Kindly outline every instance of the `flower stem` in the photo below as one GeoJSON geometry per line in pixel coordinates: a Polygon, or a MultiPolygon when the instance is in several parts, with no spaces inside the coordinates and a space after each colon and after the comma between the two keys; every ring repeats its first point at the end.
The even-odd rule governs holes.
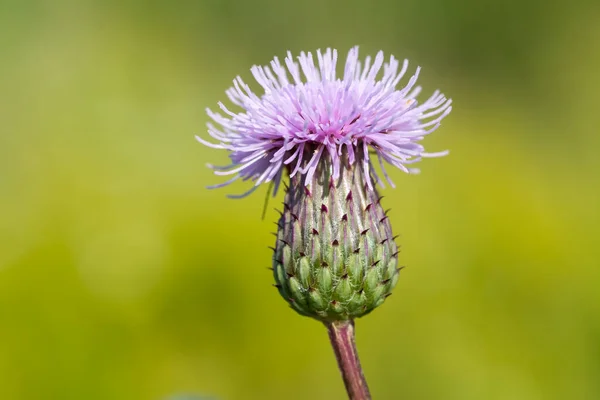
{"type": "Polygon", "coordinates": [[[335,353],[339,368],[343,378],[347,393],[350,400],[370,400],[371,396],[361,367],[355,343],[354,324],[354,320],[348,321],[337,321],[326,324],[328,331],[330,340],[335,353]]]}

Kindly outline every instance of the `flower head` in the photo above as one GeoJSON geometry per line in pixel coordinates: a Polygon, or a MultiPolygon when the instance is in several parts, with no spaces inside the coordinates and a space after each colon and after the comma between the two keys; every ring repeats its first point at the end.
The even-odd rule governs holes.
{"type": "Polygon", "coordinates": [[[451,101],[437,91],[421,104],[415,100],[421,89],[416,85],[419,68],[402,89],[395,89],[409,66],[406,60],[402,65],[392,56],[386,64],[382,51],[372,60],[369,56],[361,64],[356,47],[349,51],[342,78],[336,77],[337,51],[328,49],[323,53],[317,51],[317,64],[310,53],[301,53],[296,63],[289,52],[283,66],[276,57],[268,67],[252,67],[253,76],[265,91],[259,98],[238,76],[227,93],[231,102],[244,110],[236,114],[219,102],[224,115],[208,110],[208,114],[221,128],[209,124],[209,133],[219,143],[213,143],[197,138],[204,145],[230,151],[231,164],[224,167],[211,166],[217,175],[231,175],[230,180],[212,187],[225,186],[239,179],[254,182],[252,189],[238,197],[244,197],[264,182],[273,182],[275,195],[283,176],[290,176],[278,225],[272,263],[275,285],[288,304],[299,313],[327,323],[351,320],[366,315],[384,302],[399,279],[398,250],[387,215],[374,184],[384,185],[372,166],[376,158],[386,180],[393,185],[385,169],[385,162],[410,173],[417,171],[408,167],[423,157],[436,157],[447,153],[426,153],[420,141],[439,126],[441,121],[451,110],[451,101]]]}
{"type": "Polygon", "coordinates": [[[366,57],[363,64],[358,58],[358,48],[354,47],[348,53],[342,77],[336,77],[337,51],[328,49],[323,53],[317,51],[317,64],[311,53],[302,52],[296,62],[289,51],[283,65],[276,56],[268,67],[254,66],[251,70],[254,77],[265,91],[259,98],[238,75],[226,93],[231,102],[244,110],[239,113],[232,112],[221,102],[219,106],[225,115],[207,110],[208,115],[220,128],[208,123],[208,133],[220,143],[211,143],[197,136],[198,141],[210,147],[230,151],[231,164],[223,167],[210,165],[217,175],[233,176],[225,182],[211,187],[223,187],[239,179],[254,182],[252,189],[238,197],[246,196],[263,183],[274,182],[274,195],[285,173],[292,177],[304,174],[304,182],[309,185],[323,157],[328,157],[331,169],[331,179],[338,180],[343,163],[351,165],[360,162],[366,186],[371,190],[374,183],[384,184],[373,168],[373,162],[376,157],[387,181],[394,186],[385,169],[384,161],[408,173],[419,171],[408,166],[425,157],[443,156],[448,152],[427,153],[419,142],[438,127],[441,121],[451,110],[451,101],[437,90],[421,105],[415,99],[422,89],[416,85],[419,67],[403,88],[395,89],[408,68],[408,60],[401,65],[392,55],[385,64],[383,52],[379,52],[375,58],[366,57]]]}

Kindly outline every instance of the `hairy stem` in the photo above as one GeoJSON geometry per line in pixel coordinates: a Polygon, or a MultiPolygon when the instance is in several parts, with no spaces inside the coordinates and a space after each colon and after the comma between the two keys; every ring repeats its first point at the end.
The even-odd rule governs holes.
{"type": "Polygon", "coordinates": [[[371,396],[365,378],[363,374],[355,344],[354,323],[351,319],[350,321],[343,321],[331,322],[326,324],[328,331],[330,340],[335,353],[339,368],[342,375],[348,396],[350,400],[370,400],[371,396]]]}

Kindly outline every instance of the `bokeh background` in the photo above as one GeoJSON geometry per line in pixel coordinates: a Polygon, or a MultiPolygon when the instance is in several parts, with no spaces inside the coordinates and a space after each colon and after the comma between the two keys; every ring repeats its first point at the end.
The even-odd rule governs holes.
{"type": "Polygon", "coordinates": [[[399,188],[382,192],[402,247],[401,264],[406,265],[394,294],[380,309],[357,323],[358,346],[374,399],[536,400],[600,398],[600,151],[598,97],[600,82],[600,5],[597,1],[492,0],[320,1],[233,0],[181,1],[0,0],[0,398],[8,400],[61,399],[162,400],[181,393],[224,399],[343,399],[345,394],[323,326],[293,313],[272,286],[270,266],[274,210],[261,219],[265,189],[239,202],[224,197],[247,189],[243,184],[211,192],[204,187],[221,181],[205,167],[206,162],[226,163],[226,154],[198,145],[193,135],[206,133],[205,107],[215,107],[236,74],[251,82],[250,65],[267,63],[274,55],[333,46],[344,54],[357,43],[363,56],[381,50],[423,67],[420,83],[426,95],[438,87],[454,99],[454,111],[425,143],[428,151],[451,149],[449,157],[421,162],[421,176],[391,172],[399,188]]]}

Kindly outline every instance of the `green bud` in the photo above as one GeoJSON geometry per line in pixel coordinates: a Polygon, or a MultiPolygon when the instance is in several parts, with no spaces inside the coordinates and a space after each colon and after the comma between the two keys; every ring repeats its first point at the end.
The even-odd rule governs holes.
{"type": "Polygon", "coordinates": [[[390,294],[398,279],[397,258],[397,247],[392,236],[391,225],[380,203],[380,198],[375,189],[370,189],[366,186],[362,164],[358,159],[352,166],[346,160],[342,165],[339,178],[335,181],[332,176],[331,164],[327,157],[323,157],[311,181],[307,183],[305,174],[298,174],[291,178],[284,202],[284,210],[278,224],[277,240],[273,263],[274,278],[280,293],[296,311],[324,322],[354,319],[367,314],[384,302],[390,294]]]}
{"type": "Polygon", "coordinates": [[[313,289],[309,291],[308,297],[310,309],[318,311],[321,311],[326,310],[328,305],[319,292],[313,289]]]}
{"type": "Polygon", "coordinates": [[[298,277],[303,288],[307,290],[311,287],[312,277],[311,279],[312,268],[310,260],[306,256],[299,259],[297,271],[298,277]]]}
{"type": "Polygon", "coordinates": [[[292,277],[288,279],[288,285],[292,299],[297,302],[301,304],[306,303],[306,300],[303,293],[305,290],[301,285],[299,281],[294,277],[292,277]]]}
{"type": "Polygon", "coordinates": [[[329,267],[316,267],[316,287],[325,298],[326,299],[330,298],[334,288],[331,272],[329,267]]]}

